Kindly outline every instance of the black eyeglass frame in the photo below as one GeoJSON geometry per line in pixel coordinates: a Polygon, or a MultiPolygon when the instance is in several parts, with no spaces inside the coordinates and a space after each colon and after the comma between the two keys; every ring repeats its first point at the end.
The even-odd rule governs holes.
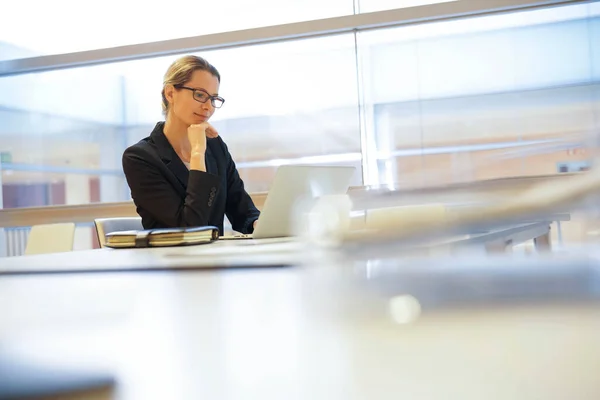
{"type": "Polygon", "coordinates": [[[177,89],[184,89],[189,90],[193,92],[193,99],[201,103],[206,103],[210,98],[211,104],[215,109],[221,108],[225,104],[225,99],[219,96],[215,96],[208,93],[206,90],[202,89],[196,89],[181,85],[175,85],[177,86],[173,86],[177,89]],[[203,93],[207,95],[208,96],[205,101],[200,100],[195,96],[197,92],[203,93]],[[215,100],[220,101],[220,105],[215,104],[215,100]]]}

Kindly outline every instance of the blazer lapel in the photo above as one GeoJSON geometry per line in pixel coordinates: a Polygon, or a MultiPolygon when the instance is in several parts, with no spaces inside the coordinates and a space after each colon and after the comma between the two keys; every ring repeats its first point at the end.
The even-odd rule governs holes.
{"type": "Polygon", "coordinates": [[[151,137],[156,146],[158,154],[162,160],[169,169],[177,178],[185,190],[187,186],[189,175],[189,171],[176,153],[163,132],[164,122],[159,122],[151,133],[151,137]]]}

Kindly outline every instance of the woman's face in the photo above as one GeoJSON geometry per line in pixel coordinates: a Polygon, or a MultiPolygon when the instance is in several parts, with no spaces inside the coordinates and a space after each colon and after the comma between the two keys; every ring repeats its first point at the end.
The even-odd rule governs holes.
{"type": "Polygon", "coordinates": [[[215,111],[211,101],[210,96],[218,96],[219,82],[217,78],[208,71],[196,70],[189,81],[182,85],[189,89],[180,88],[171,88],[165,93],[170,103],[170,109],[169,113],[173,113],[175,117],[182,121],[187,126],[208,121],[215,111]],[[204,102],[196,101],[196,99],[207,100],[204,102]],[[195,92],[190,89],[195,89],[195,92]]]}

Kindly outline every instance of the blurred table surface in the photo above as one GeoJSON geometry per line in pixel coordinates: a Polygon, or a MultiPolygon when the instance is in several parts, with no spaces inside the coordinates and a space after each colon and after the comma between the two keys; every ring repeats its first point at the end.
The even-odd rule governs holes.
{"type": "MultiPolygon", "coordinates": [[[[288,238],[219,240],[210,244],[194,246],[135,249],[98,249],[59,253],[0,258],[0,275],[31,273],[92,272],[122,271],[159,270],[261,266],[284,265],[294,265],[303,262],[312,250],[319,250],[319,244],[288,238]]],[[[465,249],[471,251],[475,249],[485,251],[496,246],[504,247],[510,244],[516,244],[549,235],[551,221],[534,221],[515,225],[502,226],[487,231],[438,239],[431,242],[423,242],[411,247],[425,249],[443,250],[449,252],[465,249]]],[[[397,247],[384,244],[389,250],[396,251],[397,247]]]]}
{"type": "Polygon", "coordinates": [[[415,257],[352,259],[293,240],[239,240],[204,246],[159,249],[99,250],[3,259],[0,267],[0,339],[0,356],[6,359],[54,367],[109,372],[118,382],[115,399],[399,399],[599,399],[600,389],[596,371],[600,361],[600,308],[597,301],[599,290],[596,259],[590,255],[558,254],[523,257],[507,256],[415,257]],[[92,273],[68,272],[77,266],[89,268],[92,273]],[[56,273],[31,273],[46,268],[56,273]],[[19,266],[30,273],[14,273],[19,266]]]}

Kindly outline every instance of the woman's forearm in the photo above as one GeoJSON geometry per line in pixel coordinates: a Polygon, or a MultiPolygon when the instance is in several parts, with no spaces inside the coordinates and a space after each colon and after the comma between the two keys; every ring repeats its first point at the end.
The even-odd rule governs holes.
{"type": "Polygon", "coordinates": [[[205,152],[201,151],[193,148],[190,157],[190,170],[198,170],[206,173],[205,152]]]}

